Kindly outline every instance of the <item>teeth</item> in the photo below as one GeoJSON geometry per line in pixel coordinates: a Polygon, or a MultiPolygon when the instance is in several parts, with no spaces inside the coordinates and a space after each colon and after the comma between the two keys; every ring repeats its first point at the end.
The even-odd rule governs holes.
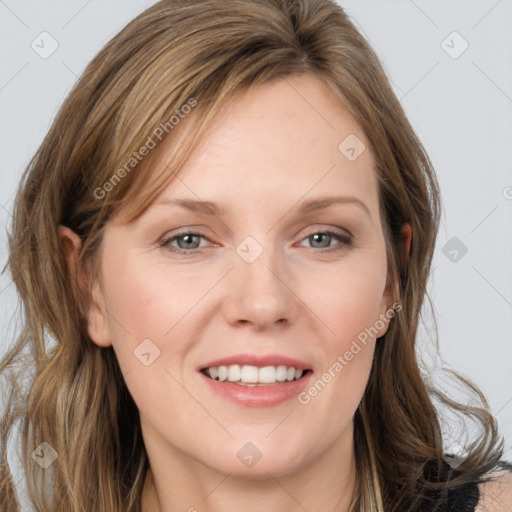
{"type": "Polygon", "coordinates": [[[256,366],[252,366],[244,365],[242,368],[240,375],[240,380],[245,383],[259,383],[259,370],[256,366]]]}
{"type": "Polygon", "coordinates": [[[228,372],[227,377],[228,381],[235,382],[240,380],[241,374],[241,370],[239,365],[230,365],[228,368],[228,372]]]}
{"type": "Polygon", "coordinates": [[[236,382],[240,384],[271,384],[279,382],[298,380],[303,374],[303,370],[292,367],[288,367],[284,365],[260,367],[249,365],[232,365],[228,366],[210,367],[205,372],[210,378],[222,381],[236,382]]]}
{"type": "Polygon", "coordinates": [[[228,373],[228,368],[225,366],[219,366],[218,369],[218,377],[220,381],[224,381],[227,379],[228,373]]]}
{"type": "Polygon", "coordinates": [[[286,380],[287,372],[287,367],[283,365],[281,365],[277,367],[276,374],[277,381],[282,382],[286,380]]]}
{"type": "Polygon", "coordinates": [[[276,380],[276,372],[275,367],[271,366],[267,367],[263,367],[258,370],[259,376],[259,382],[264,383],[274,383],[276,380]]]}

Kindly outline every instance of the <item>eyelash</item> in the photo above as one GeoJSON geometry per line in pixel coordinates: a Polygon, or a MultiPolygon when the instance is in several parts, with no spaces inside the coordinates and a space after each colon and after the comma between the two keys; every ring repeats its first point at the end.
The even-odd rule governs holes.
{"type": "MultiPolygon", "coordinates": [[[[339,246],[320,248],[311,248],[315,253],[336,252],[344,249],[353,245],[353,239],[352,235],[345,235],[329,230],[323,230],[319,231],[313,231],[306,235],[301,241],[305,240],[316,234],[320,234],[327,235],[332,238],[336,239],[340,242],[339,246]]],[[[197,253],[201,248],[197,248],[189,250],[178,248],[170,245],[170,243],[180,238],[187,236],[195,236],[210,240],[201,233],[188,231],[183,231],[160,241],[160,246],[173,253],[191,256],[197,253]]]]}

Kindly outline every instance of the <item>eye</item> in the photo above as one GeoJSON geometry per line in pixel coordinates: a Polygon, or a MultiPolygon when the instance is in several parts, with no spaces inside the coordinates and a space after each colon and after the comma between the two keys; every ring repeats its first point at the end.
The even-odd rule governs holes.
{"type": "Polygon", "coordinates": [[[183,254],[192,252],[200,248],[201,239],[208,240],[205,236],[199,233],[193,232],[182,232],[184,233],[179,233],[168,238],[163,239],[160,243],[161,246],[172,252],[182,253],[183,254]],[[177,247],[172,243],[177,242],[177,247]]]}
{"type": "MultiPolygon", "coordinates": [[[[325,230],[323,231],[315,231],[306,236],[302,241],[309,241],[312,245],[312,249],[316,252],[321,252],[341,250],[352,245],[352,236],[347,234],[338,233],[331,230],[325,230]],[[333,241],[339,243],[333,245],[333,241]]],[[[205,245],[201,245],[201,239],[209,241],[207,237],[197,232],[182,232],[166,238],[160,241],[160,246],[172,252],[182,254],[191,255],[198,251],[198,250],[205,245]]]]}
{"type": "Polygon", "coordinates": [[[322,252],[334,250],[340,250],[352,245],[352,236],[328,230],[324,231],[317,231],[308,235],[303,241],[309,241],[313,246],[312,248],[317,252],[322,252]],[[331,246],[331,241],[339,241],[338,245],[331,246]]]}

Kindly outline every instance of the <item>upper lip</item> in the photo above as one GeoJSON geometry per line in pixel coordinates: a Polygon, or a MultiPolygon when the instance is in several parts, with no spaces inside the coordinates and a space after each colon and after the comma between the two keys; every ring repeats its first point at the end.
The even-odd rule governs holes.
{"type": "Polygon", "coordinates": [[[245,354],[239,354],[219,359],[213,360],[200,367],[201,370],[208,368],[233,365],[237,364],[241,366],[246,365],[258,366],[259,367],[284,365],[285,366],[305,370],[312,368],[302,361],[291,357],[271,354],[266,355],[250,354],[245,354]]]}

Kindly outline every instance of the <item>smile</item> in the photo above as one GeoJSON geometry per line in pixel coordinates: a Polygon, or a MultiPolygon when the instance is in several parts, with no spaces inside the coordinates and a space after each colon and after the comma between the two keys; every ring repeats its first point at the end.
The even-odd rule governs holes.
{"type": "Polygon", "coordinates": [[[283,365],[258,367],[253,365],[242,365],[234,364],[229,366],[224,365],[206,368],[201,370],[203,374],[212,379],[222,382],[232,382],[244,386],[257,386],[278,385],[282,383],[296,381],[302,378],[303,374],[309,370],[296,369],[295,367],[283,365]]]}

